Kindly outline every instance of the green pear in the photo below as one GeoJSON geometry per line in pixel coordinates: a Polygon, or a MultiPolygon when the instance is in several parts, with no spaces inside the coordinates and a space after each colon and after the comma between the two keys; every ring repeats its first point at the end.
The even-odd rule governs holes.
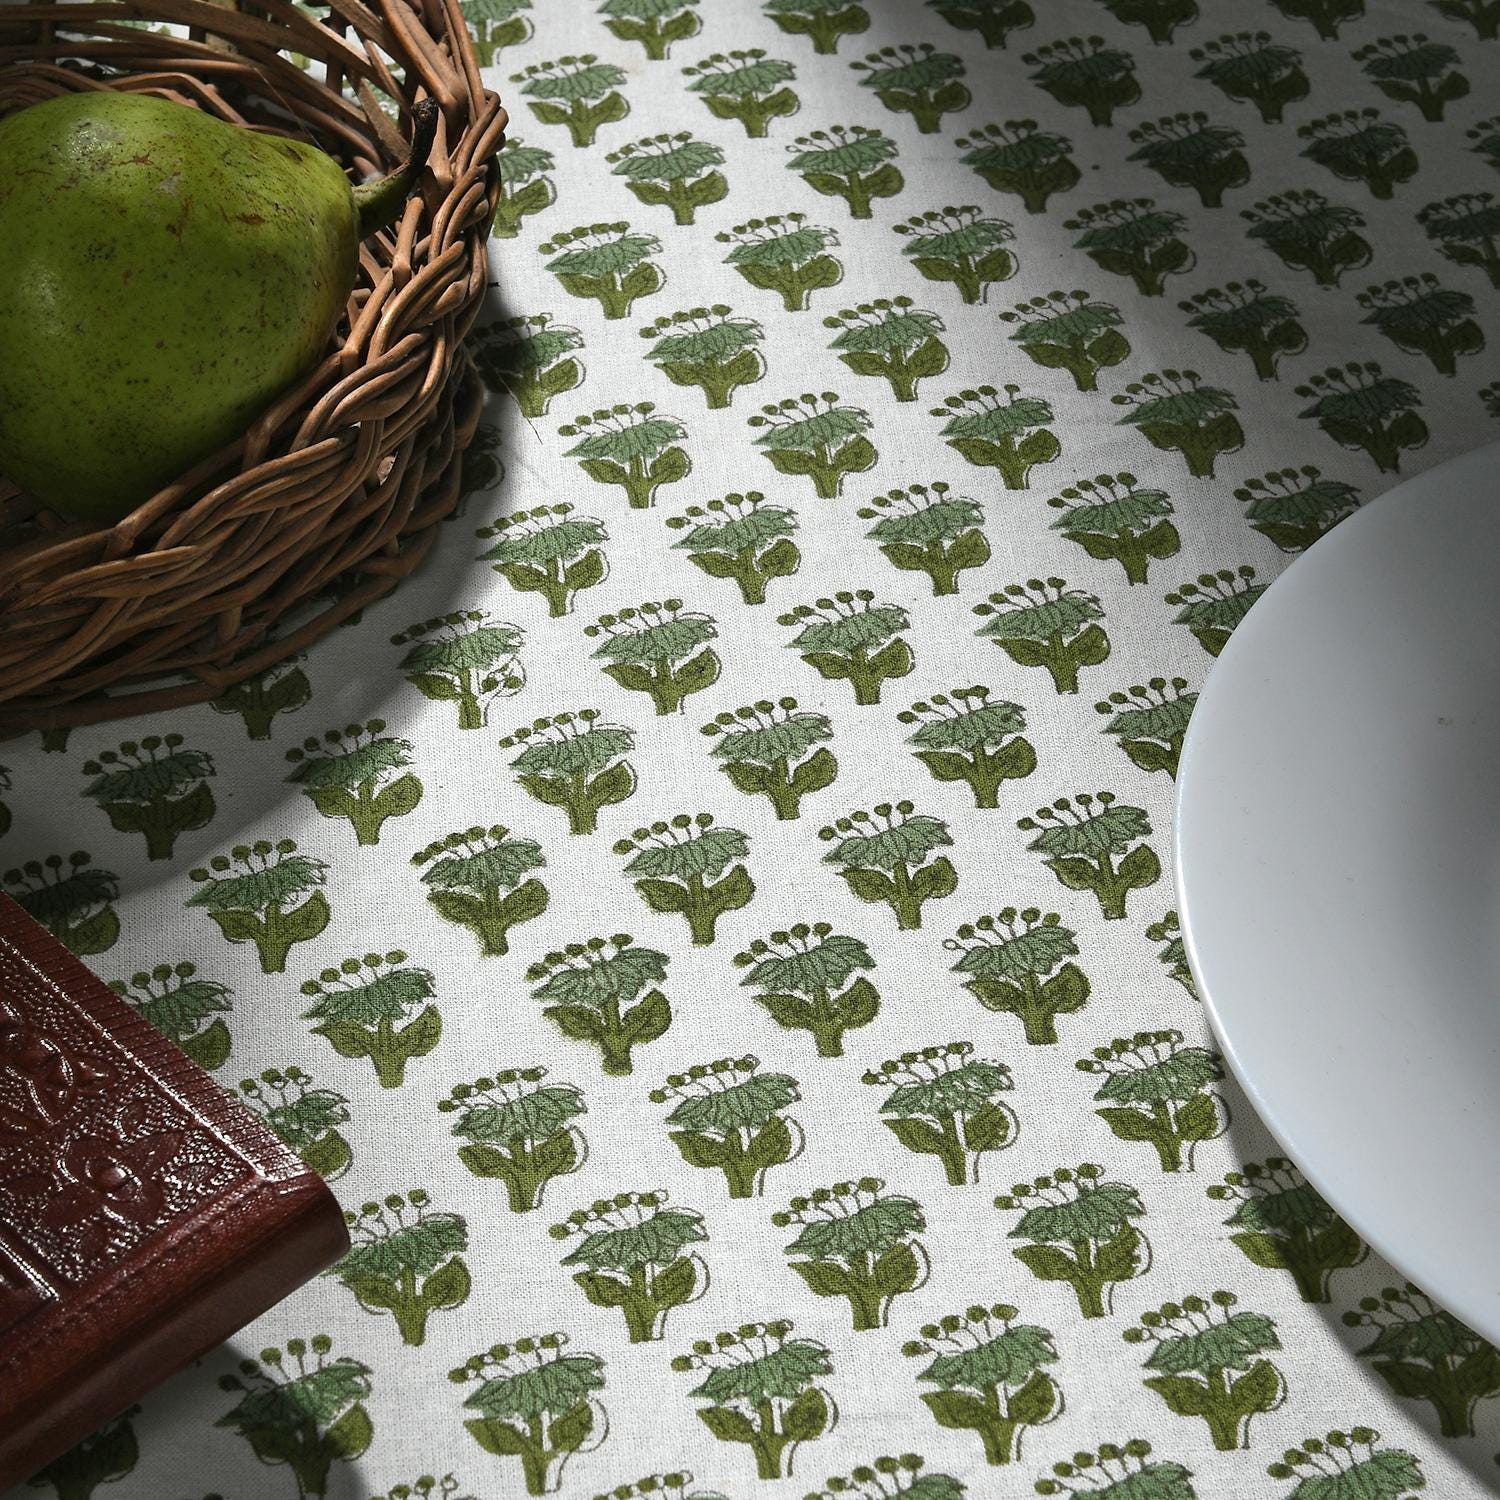
{"type": "Polygon", "coordinates": [[[52,98],[0,119],[0,386],[0,472],[57,512],[100,521],[116,521],[196,463],[239,436],[270,403],[322,360],[355,282],[360,239],[394,221],[425,159],[435,125],[436,105],[417,105],[412,155],[402,170],[374,183],[354,187],[336,161],[313,145],[224,123],[191,107],[137,93],[90,90],[52,98]]]}

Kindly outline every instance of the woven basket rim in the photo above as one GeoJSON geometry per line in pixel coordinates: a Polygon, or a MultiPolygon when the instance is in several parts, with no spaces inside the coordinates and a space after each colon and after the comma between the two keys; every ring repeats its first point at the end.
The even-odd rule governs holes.
{"type": "Polygon", "coordinates": [[[175,98],[247,128],[312,137],[361,176],[388,170],[404,159],[413,106],[430,98],[439,114],[432,154],[396,224],[361,243],[357,281],[338,332],[318,365],[273,401],[240,437],[203,459],[113,525],[68,521],[43,510],[0,478],[0,733],[91,722],[202,700],[306,647],[415,567],[458,497],[458,462],[477,425],[480,393],[461,340],[477,316],[489,277],[485,243],[500,189],[496,158],[508,120],[496,94],[483,85],[458,0],[382,0],[379,14],[356,0],[329,0],[327,18],[314,18],[286,0],[243,0],[232,10],[215,0],[33,0],[0,13],[0,115],[55,93],[111,87],[175,98]],[[187,36],[163,35],[124,22],[175,23],[187,36]],[[281,49],[299,50],[323,75],[297,67],[281,49]]]}

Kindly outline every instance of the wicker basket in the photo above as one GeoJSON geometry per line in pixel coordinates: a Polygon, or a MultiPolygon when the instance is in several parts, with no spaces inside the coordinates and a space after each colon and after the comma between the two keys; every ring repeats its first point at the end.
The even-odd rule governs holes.
{"type": "Polygon", "coordinates": [[[249,128],[313,139],[359,178],[387,171],[405,159],[415,103],[429,97],[441,107],[427,168],[396,226],[363,242],[357,284],[325,361],[263,414],[240,440],[211,456],[112,527],[70,522],[41,507],[0,478],[0,734],[81,724],[205,700],[305,647],[416,568],[459,496],[459,460],[478,423],[481,392],[462,341],[479,310],[487,282],[486,239],[500,189],[496,158],[507,118],[495,95],[483,87],[456,0],[331,0],[325,21],[282,0],[76,0],[0,7],[0,116],[62,92],[100,88],[138,90],[192,105],[249,128]],[[186,38],[157,28],[161,22],[189,28],[186,38]],[[382,95],[399,110],[399,124],[382,108],[382,95]]]}

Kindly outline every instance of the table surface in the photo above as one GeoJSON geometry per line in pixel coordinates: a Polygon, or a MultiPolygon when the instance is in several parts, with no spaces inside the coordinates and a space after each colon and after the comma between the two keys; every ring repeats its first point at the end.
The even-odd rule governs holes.
{"type": "Polygon", "coordinates": [[[1386,1267],[1298,1177],[1222,1071],[1176,940],[1169,852],[1174,763],[1194,697],[1233,623],[1300,549],[1386,486],[1492,436],[1500,143],[1496,0],[937,0],[915,3],[471,0],[472,24],[513,119],[490,302],[473,343],[490,395],[463,502],[419,576],[301,659],[207,707],[0,747],[4,882],[328,1175],[355,1222],[352,1256],[53,1467],[41,1489],[71,1497],[516,1496],[1005,1496],[1076,1491],[1123,1500],[1381,1500],[1494,1492],[1500,1359],[1386,1267]]]}

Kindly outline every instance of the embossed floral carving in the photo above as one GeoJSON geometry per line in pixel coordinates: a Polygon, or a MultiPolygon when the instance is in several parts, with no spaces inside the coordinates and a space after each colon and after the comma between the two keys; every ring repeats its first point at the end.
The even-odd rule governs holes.
{"type": "Polygon", "coordinates": [[[109,1081],[109,1073],[93,1061],[65,1049],[61,1041],[35,1027],[15,1003],[0,994],[0,1142],[9,1134],[30,1135],[50,1126],[76,1104],[101,1093],[109,1081]]]}

